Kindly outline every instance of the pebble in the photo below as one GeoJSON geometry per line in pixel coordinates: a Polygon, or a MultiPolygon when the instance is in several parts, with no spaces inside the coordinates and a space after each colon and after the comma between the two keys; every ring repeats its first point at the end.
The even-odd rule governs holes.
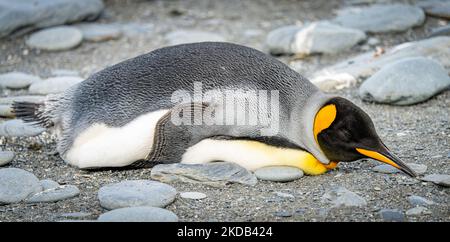
{"type": "Polygon", "coordinates": [[[409,216],[416,216],[424,214],[430,214],[429,210],[426,208],[421,206],[417,206],[417,207],[412,208],[406,211],[406,215],[409,216]]]}
{"type": "Polygon", "coordinates": [[[330,189],[322,196],[322,201],[324,202],[333,204],[333,207],[351,207],[355,206],[357,207],[362,206],[366,206],[367,204],[366,200],[362,197],[355,193],[349,190],[344,187],[334,187],[330,189]]]}
{"type": "Polygon", "coordinates": [[[405,221],[405,217],[402,211],[395,209],[383,209],[379,211],[379,213],[384,222],[401,222],[405,221]]]}
{"type": "Polygon", "coordinates": [[[80,24],[75,26],[76,27],[82,32],[83,36],[83,40],[94,42],[98,42],[110,40],[118,39],[121,37],[122,33],[120,29],[119,28],[112,25],[102,24],[80,24]]]}
{"type": "Polygon", "coordinates": [[[4,168],[0,170],[0,204],[5,204],[16,203],[21,201],[25,199],[29,196],[36,193],[41,191],[41,187],[38,179],[35,175],[27,171],[21,169],[15,168],[4,168]]]}
{"type": "Polygon", "coordinates": [[[285,166],[267,166],[269,167],[264,167],[256,170],[254,173],[257,178],[261,180],[280,182],[287,182],[296,180],[302,177],[303,175],[303,171],[295,167],[285,166]]]}
{"type": "Polygon", "coordinates": [[[12,151],[4,151],[0,150],[0,166],[3,166],[11,162],[14,158],[15,157],[15,153],[12,151]]]}
{"type": "Polygon", "coordinates": [[[276,196],[283,198],[291,199],[295,199],[295,198],[292,194],[281,192],[274,192],[276,196]]]}
{"type": "Polygon", "coordinates": [[[425,174],[427,170],[427,166],[423,164],[411,163],[406,163],[406,165],[408,165],[417,175],[421,175],[425,174]]]}
{"type": "Polygon", "coordinates": [[[390,165],[381,164],[383,165],[379,165],[372,168],[373,171],[386,174],[391,174],[398,173],[401,171],[396,168],[390,165]]]}
{"type": "Polygon", "coordinates": [[[367,43],[371,46],[375,46],[379,44],[380,42],[380,40],[378,38],[372,37],[368,39],[367,43]]]}
{"type": "Polygon", "coordinates": [[[71,198],[76,196],[79,195],[80,191],[79,190],[76,186],[72,185],[63,185],[58,187],[45,190],[41,192],[37,193],[33,195],[27,199],[27,203],[35,203],[50,202],[54,202],[71,198]]]}
{"type": "Polygon", "coordinates": [[[303,27],[291,26],[287,26],[276,29],[269,33],[266,41],[266,45],[269,49],[270,53],[275,54],[292,54],[309,55],[317,53],[330,54],[338,53],[349,49],[366,38],[365,33],[359,30],[343,27],[324,21],[310,23],[303,27]],[[328,40],[333,39],[333,41],[328,40]]]}
{"type": "Polygon", "coordinates": [[[171,32],[166,35],[165,38],[169,45],[175,45],[187,43],[202,42],[208,41],[217,42],[222,42],[226,41],[225,38],[220,35],[215,33],[195,30],[178,30],[171,32]]]}
{"type": "Polygon", "coordinates": [[[45,191],[46,190],[58,188],[61,185],[56,182],[50,179],[43,179],[45,180],[40,180],[40,185],[41,185],[43,190],[45,191]]]}
{"type": "Polygon", "coordinates": [[[151,178],[165,183],[178,182],[195,183],[199,183],[215,187],[222,187],[230,183],[238,183],[251,186],[255,185],[257,182],[256,176],[244,168],[234,163],[226,162],[212,162],[214,163],[200,164],[185,164],[181,163],[165,164],[160,164],[153,167],[151,171],[151,178]]]}
{"type": "Polygon", "coordinates": [[[76,212],[72,213],[64,213],[59,215],[59,217],[70,218],[82,218],[87,217],[92,215],[91,213],[79,212],[76,212]]]}
{"type": "Polygon", "coordinates": [[[422,57],[414,57],[412,58],[405,58],[391,64],[387,65],[365,81],[360,87],[359,94],[363,100],[396,105],[409,105],[422,102],[441,92],[450,86],[450,78],[445,70],[438,62],[422,57]]]}
{"type": "Polygon", "coordinates": [[[424,1],[419,1],[418,6],[422,7],[427,15],[434,17],[443,18],[449,20],[450,20],[450,2],[447,0],[428,0],[424,1]]]}
{"type": "Polygon", "coordinates": [[[408,199],[409,203],[413,206],[426,206],[433,205],[436,204],[432,201],[427,199],[420,196],[414,195],[412,195],[408,197],[408,199]]]}
{"type": "Polygon", "coordinates": [[[432,29],[431,33],[430,33],[429,37],[444,36],[450,36],[450,24],[448,25],[432,29]]]}
{"type": "Polygon", "coordinates": [[[422,178],[423,182],[424,181],[432,182],[438,185],[440,185],[446,187],[450,187],[450,175],[444,174],[431,174],[422,178]]]}
{"type": "Polygon", "coordinates": [[[10,120],[0,123],[0,136],[11,137],[29,137],[39,135],[46,129],[25,123],[21,120],[15,119],[11,120],[10,120]]]}
{"type": "Polygon", "coordinates": [[[62,26],[58,27],[54,27],[45,29],[32,34],[26,41],[26,43],[29,47],[39,49],[50,51],[55,51],[68,50],[73,48],[81,44],[83,37],[81,31],[74,27],[62,26]]]}
{"type": "MultiPolygon", "coordinates": [[[[342,85],[340,80],[342,76],[346,76],[345,80],[363,80],[372,75],[383,67],[391,64],[399,60],[410,57],[416,57],[420,56],[435,60],[445,67],[447,72],[450,72],[450,37],[444,36],[439,36],[418,41],[405,43],[401,44],[389,49],[386,49],[384,53],[380,55],[376,55],[373,51],[369,51],[360,55],[339,62],[333,65],[324,68],[312,74],[310,79],[313,84],[319,83],[323,86],[328,87],[332,87],[335,85],[342,85]],[[329,82],[328,86],[323,82],[329,82]]],[[[325,91],[330,91],[326,89],[321,89],[325,91]]],[[[349,84],[344,87],[350,86],[349,84]]]]}
{"type": "Polygon", "coordinates": [[[149,207],[141,206],[139,207],[129,207],[117,209],[107,212],[99,216],[98,221],[103,222],[178,222],[178,217],[172,212],[168,210],[156,207],[149,207]]]}
{"type": "Polygon", "coordinates": [[[412,27],[422,25],[425,20],[425,15],[422,9],[418,7],[402,4],[392,4],[386,5],[377,4],[366,7],[351,7],[338,10],[337,17],[332,21],[346,27],[359,29],[366,32],[375,33],[397,32],[406,30],[412,27]]]}
{"type": "Polygon", "coordinates": [[[58,77],[53,77],[37,83],[33,83],[29,88],[29,92],[35,94],[39,94],[43,95],[60,93],[63,92],[72,86],[81,82],[84,80],[83,78],[74,76],[62,76],[58,77]]]}
{"type": "Polygon", "coordinates": [[[42,81],[39,77],[32,75],[20,72],[7,72],[9,73],[0,74],[0,88],[19,89],[26,88],[32,84],[32,83],[42,81]]]}
{"type": "Polygon", "coordinates": [[[199,192],[184,192],[180,193],[180,195],[182,198],[189,199],[197,200],[206,198],[207,197],[206,194],[199,192]]]}
{"type": "Polygon", "coordinates": [[[377,191],[381,191],[381,188],[379,187],[374,187],[374,190],[377,191]]]}
{"type": "Polygon", "coordinates": [[[20,1],[0,0],[0,38],[8,35],[17,30],[26,28],[28,31],[66,23],[71,23],[84,20],[92,20],[98,17],[104,8],[103,0],[79,0],[75,1],[71,0],[60,0],[54,1],[44,0],[20,1]]]}
{"type": "Polygon", "coordinates": [[[98,197],[100,201],[101,206],[110,210],[125,207],[147,206],[156,207],[164,207],[173,202],[177,194],[176,190],[172,186],[159,182],[147,180],[128,180],[111,184],[101,187],[98,193],[98,197]]]}
{"type": "Polygon", "coordinates": [[[293,215],[293,213],[288,211],[278,211],[274,213],[275,216],[280,217],[292,217],[293,215]]]}

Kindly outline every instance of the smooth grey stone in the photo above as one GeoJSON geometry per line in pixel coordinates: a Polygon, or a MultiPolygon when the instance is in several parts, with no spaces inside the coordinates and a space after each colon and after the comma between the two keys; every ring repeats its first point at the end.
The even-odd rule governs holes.
{"type": "Polygon", "coordinates": [[[117,28],[118,26],[125,37],[126,36],[132,38],[139,36],[145,35],[149,35],[153,32],[154,28],[154,25],[150,23],[128,23],[124,24],[117,24],[117,28]]]}
{"type": "Polygon", "coordinates": [[[1,151],[0,149],[0,166],[3,166],[9,163],[14,159],[15,155],[16,154],[12,151],[1,151]]]}
{"type": "Polygon", "coordinates": [[[274,213],[275,216],[280,217],[292,217],[293,215],[293,213],[288,211],[278,211],[274,213]]]}
{"type": "Polygon", "coordinates": [[[422,197],[420,196],[412,195],[408,197],[408,199],[409,203],[413,206],[426,206],[433,205],[436,204],[432,201],[422,197]]]}
{"type": "Polygon", "coordinates": [[[222,42],[226,41],[225,38],[218,34],[209,32],[194,30],[177,30],[169,33],[165,36],[166,41],[171,45],[175,45],[188,43],[203,42],[207,41],[218,42],[222,42]]]}
{"type": "Polygon", "coordinates": [[[337,85],[347,87],[352,86],[358,82],[347,82],[353,80],[363,80],[372,75],[383,67],[402,59],[410,57],[425,57],[436,61],[446,68],[446,72],[450,72],[450,37],[444,36],[440,36],[438,37],[430,38],[414,42],[410,42],[401,44],[389,49],[386,49],[384,54],[375,56],[373,51],[369,51],[363,54],[345,60],[338,63],[322,69],[312,74],[310,81],[324,91],[330,91],[337,85]],[[346,85],[342,85],[342,80],[344,76],[347,81],[346,85]]]}
{"type": "Polygon", "coordinates": [[[80,191],[79,190],[76,186],[72,185],[63,185],[58,187],[45,190],[35,194],[30,197],[25,201],[28,203],[37,203],[50,202],[54,202],[63,200],[71,198],[76,196],[79,195],[80,191]]]}
{"type": "Polygon", "coordinates": [[[411,163],[406,163],[406,165],[407,165],[418,175],[423,175],[427,170],[427,166],[423,164],[411,163]]]}
{"type": "Polygon", "coordinates": [[[83,40],[94,42],[98,42],[110,40],[117,39],[121,37],[122,33],[119,27],[113,25],[103,24],[79,24],[74,27],[76,27],[82,32],[83,36],[83,40]]]}
{"type": "Polygon", "coordinates": [[[254,173],[257,178],[261,180],[271,181],[282,182],[287,182],[299,179],[303,176],[303,171],[295,167],[285,166],[271,166],[267,167],[264,167],[256,170],[254,173]]]}
{"type": "Polygon", "coordinates": [[[294,54],[309,55],[317,53],[332,54],[338,53],[349,49],[366,38],[365,33],[357,29],[347,28],[323,21],[310,23],[301,28],[296,26],[289,26],[276,29],[268,34],[266,45],[271,53],[276,54],[294,54]],[[334,41],[330,41],[331,38],[334,41]]]}
{"type": "Polygon", "coordinates": [[[406,30],[412,27],[422,25],[425,19],[425,15],[422,9],[418,7],[402,4],[392,4],[386,5],[377,4],[366,7],[351,7],[338,10],[337,17],[332,21],[346,27],[359,29],[366,32],[375,33],[397,32],[406,30]]]}
{"type": "Polygon", "coordinates": [[[450,175],[444,174],[431,174],[422,178],[423,182],[424,181],[432,182],[438,185],[440,185],[446,187],[450,187],[450,175]]]}
{"type": "Polygon", "coordinates": [[[438,93],[450,87],[450,78],[446,70],[436,61],[421,57],[414,57],[400,60],[384,67],[364,82],[359,89],[359,95],[363,100],[396,105],[409,105],[425,101],[438,93]]]}
{"type": "Polygon", "coordinates": [[[381,173],[390,174],[398,173],[401,171],[396,168],[390,165],[382,164],[383,165],[379,165],[372,168],[373,171],[381,173]]]}
{"type": "Polygon", "coordinates": [[[422,7],[427,15],[434,17],[442,18],[450,20],[450,1],[446,0],[425,0],[427,1],[422,1],[418,2],[418,6],[422,7]]]}
{"type": "Polygon", "coordinates": [[[430,214],[429,210],[426,208],[421,206],[417,206],[417,207],[412,208],[406,211],[406,215],[409,216],[416,216],[424,214],[430,214]]]}
{"type": "Polygon", "coordinates": [[[0,204],[4,204],[15,203],[19,202],[25,199],[29,196],[33,194],[41,191],[41,187],[38,179],[35,175],[27,171],[21,169],[15,168],[4,168],[0,170],[0,204]]]}
{"type": "Polygon", "coordinates": [[[32,83],[42,81],[39,77],[24,73],[20,72],[10,72],[6,73],[0,74],[0,87],[4,88],[17,89],[26,88],[32,84],[32,83]]]}
{"type": "Polygon", "coordinates": [[[44,191],[50,189],[58,188],[60,185],[60,184],[50,179],[43,179],[45,180],[40,180],[40,185],[41,183],[42,188],[44,191]]]}
{"type": "Polygon", "coordinates": [[[98,193],[98,197],[100,201],[100,205],[105,208],[110,210],[125,207],[147,206],[156,207],[164,207],[173,202],[177,194],[176,190],[172,186],[159,182],[147,180],[129,180],[111,184],[101,187],[98,193]]]}
{"type": "Polygon", "coordinates": [[[429,37],[444,36],[450,36],[450,25],[447,25],[445,26],[433,29],[432,30],[429,36],[429,37]]]}
{"type": "Polygon", "coordinates": [[[214,163],[200,164],[185,164],[181,163],[165,164],[156,165],[151,171],[151,178],[163,182],[169,183],[177,181],[192,183],[200,183],[216,187],[224,186],[229,183],[239,183],[254,186],[257,182],[256,176],[244,168],[234,163],[224,162],[212,162],[214,163]]]}
{"type": "Polygon", "coordinates": [[[99,216],[98,221],[101,222],[178,222],[178,217],[172,212],[168,210],[156,207],[148,207],[142,206],[140,207],[129,207],[117,209],[107,212],[99,216]]]}
{"type": "Polygon", "coordinates": [[[15,119],[11,120],[10,120],[0,123],[0,136],[11,137],[29,137],[38,135],[42,133],[45,129],[37,126],[25,123],[21,120],[15,119]]]}
{"type": "Polygon", "coordinates": [[[13,1],[7,0],[0,0],[0,37],[6,36],[18,29],[23,32],[42,28],[85,20],[93,20],[100,14],[104,7],[102,0],[36,0],[17,0],[13,1]]]}
{"type": "Polygon", "coordinates": [[[60,93],[63,92],[72,86],[77,84],[83,81],[84,79],[80,77],[70,76],[61,76],[59,77],[53,77],[37,83],[32,84],[29,88],[29,92],[35,94],[41,94],[43,95],[60,93]]]}
{"type": "Polygon", "coordinates": [[[57,76],[79,76],[79,75],[78,71],[73,70],[61,69],[56,69],[51,71],[51,75],[56,77],[57,76]]]}
{"type": "Polygon", "coordinates": [[[330,203],[335,207],[353,207],[366,206],[367,204],[366,200],[362,197],[355,193],[349,190],[344,187],[334,187],[330,189],[322,196],[322,201],[326,203],[330,203]]]}
{"type": "Polygon", "coordinates": [[[291,199],[295,199],[295,198],[292,194],[281,192],[274,192],[276,196],[283,198],[291,199]]]}
{"type": "Polygon", "coordinates": [[[197,200],[206,198],[207,197],[206,194],[199,192],[184,192],[180,193],[180,195],[182,198],[189,199],[197,200]]]}
{"type": "Polygon", "coordinates": [[[405,221],[405,217],[402,211],[395,209],[383,209],[379,211],[379,213],[382,219],[387,222],[401,222],[405,221]]]}
{"type": "Polygon", "coordinates": [[[50,51],[55,51],[68,50],[73,48],[81,44],[83,37],[81,31],[74,27],[62,26],[58,27],[54,27],[42,30],[32,34],[26,41],[26,43],[29,47],[34,48],[50,51]]]}

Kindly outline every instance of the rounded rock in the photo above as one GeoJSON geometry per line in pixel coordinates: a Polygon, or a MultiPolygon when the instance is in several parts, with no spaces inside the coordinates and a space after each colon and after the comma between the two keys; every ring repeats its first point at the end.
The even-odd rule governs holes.
{"type": "Polygon", "coordinates": [[[35,82],[42,81],[39,77],[24,73],[18,72],[10,72],[8,73],[0,74],[0,87],[8,88],[13,89],[17,89],[26,88],[35,82]]]}
{"type": "Polygon", "coordinates": [[[287,182],[299,179],[303,176],[303,171],[295,167],[285,166],[271,166],[267,167],[264,167],[256,170],[254,173],[258,179],[263,180],[270,181],[283,182],[287,182]]]}
{"type": "Polygon", "coordinates": [[[141,206],[139,207],[129,207],[117,209],[107,212],[99,216],[98,221],[103,222],[178,222],[178,217],[172,212],[168,210],[156,207],[149,207],[141,206]]]}
{"type": "Polygon", "coordinates": [[[15,168],[5,168],[0,170],[0,204],[4,204],[15,203],[19,202],[25,199],[29,196],[36,193],[41,191],[41,187],[38,179],[35,175],[27,171],[21,169],[15,168]]]}
{"type": "Polygon", "coordinates": [[[100,201],[101,206],[110,210],[125,207],[150,206],[153,207],[164,207],[173,202],[177,193],[175,189],[171,186],[163,183],[147,180],[130,180],[112,184],[101,187],[98,193],[98,197],[100,201]]]}
{"type": "Polygon", "coordinates": [[[15,153],[11,151],[0,151],[0,166],[3,166],[9,163],[14,159],[15,155],[15,153]]]}
{"type": "Polygon", "coordinates": [[[54,202],[71,198],[76,196],[79,195],[80,191],[79,190],[76,186],[72,185],[63,185],[65,186],[61,186],[54,188],[48,189],[33,195],[29,198],[27,200],[28,203],[35,203],[50,202],[54,202]]]}
{"type": "Polygon", "coordinates": [[[29,88],[29,92],[35,94],[39,94],[43,95],[61,93],[63,92],[72,86],[77,84],[83,81],[84,79],[80,77],[72,76],[60,76],[58,77],[53,77],[37,83],[33,83],[29,88]]]}
{"type": "Polygon", "coordinates": [[[63,26],[59,27],[54,27],[45,29],[32,34],[29,39],[26,40],[26,43],[29,47],[34,48],[51,51],[56,51],[72,49],[80,44],[83,38],[81,31],[74,27],[63,26]]]}
{"type": "Polygon", "coordinates": [[[76,26],[82,32],[84,40],[94,42],[98,42],[110,40],[117,39],[121,37],[122,33],[118,27],[102,24],[81,24],[76,26]]]}
{"type": "Polygon", "coordinates": [[[60,185],[56,182],[50,179],[43,179],[45,180],[40,180],[40,185],[41,183],[42,188],[44,191],[49,189],[53,189],[59,187],[60,185]]]}
{"type": "Polygon", "coordinates": [[[180,195],[182,198],[189,199],[197,200],[206,198],[207,197],[206,194],[199,192],[184,192],[180,193],[180,195]]]}
{"type": "Polygon", "coordinates": [[[11,137],[29,137],[38,135],[44,131],[45,129],[43,128],[31,125],[24,122],[21,120],[16,119],[12,120],[9,120],[2,123],[0,123],[0,136],[11,137]]]}

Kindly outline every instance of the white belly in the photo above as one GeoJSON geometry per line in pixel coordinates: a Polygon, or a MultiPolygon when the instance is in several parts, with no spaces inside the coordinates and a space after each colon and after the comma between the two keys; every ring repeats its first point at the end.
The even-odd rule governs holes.
{"type": "Polygon", "coordinates": [[[109,167],[120,167],[129,165],[135,161],[143,159],[148,155],[152,148],[156,124],[161,117],[169,111],[167,110],[161,110],[141,115],[126,125],[121,127],[109,127],[102,123],[95,124],[84,131],[75,139],[73,145],[64,156],[63,159],[70,164],[82,168],[109,167]]]}

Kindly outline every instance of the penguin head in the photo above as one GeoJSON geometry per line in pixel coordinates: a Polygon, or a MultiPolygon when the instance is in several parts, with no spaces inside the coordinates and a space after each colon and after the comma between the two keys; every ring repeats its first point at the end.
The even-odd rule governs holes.
{"type": "Polygon", "coordinates": [[[416,176],[415,172],[397,157],[386,147],[377,134],[373,123],[369,116],[361,109],[351,102],[341,97],[334,97],[324,104],[317,113],[314,120],[313,132],[316,140],[323,152],[330,161],[354,161],[359,159],[368,157],[388,164],[401,170],[412,177],[416,176]]]}

